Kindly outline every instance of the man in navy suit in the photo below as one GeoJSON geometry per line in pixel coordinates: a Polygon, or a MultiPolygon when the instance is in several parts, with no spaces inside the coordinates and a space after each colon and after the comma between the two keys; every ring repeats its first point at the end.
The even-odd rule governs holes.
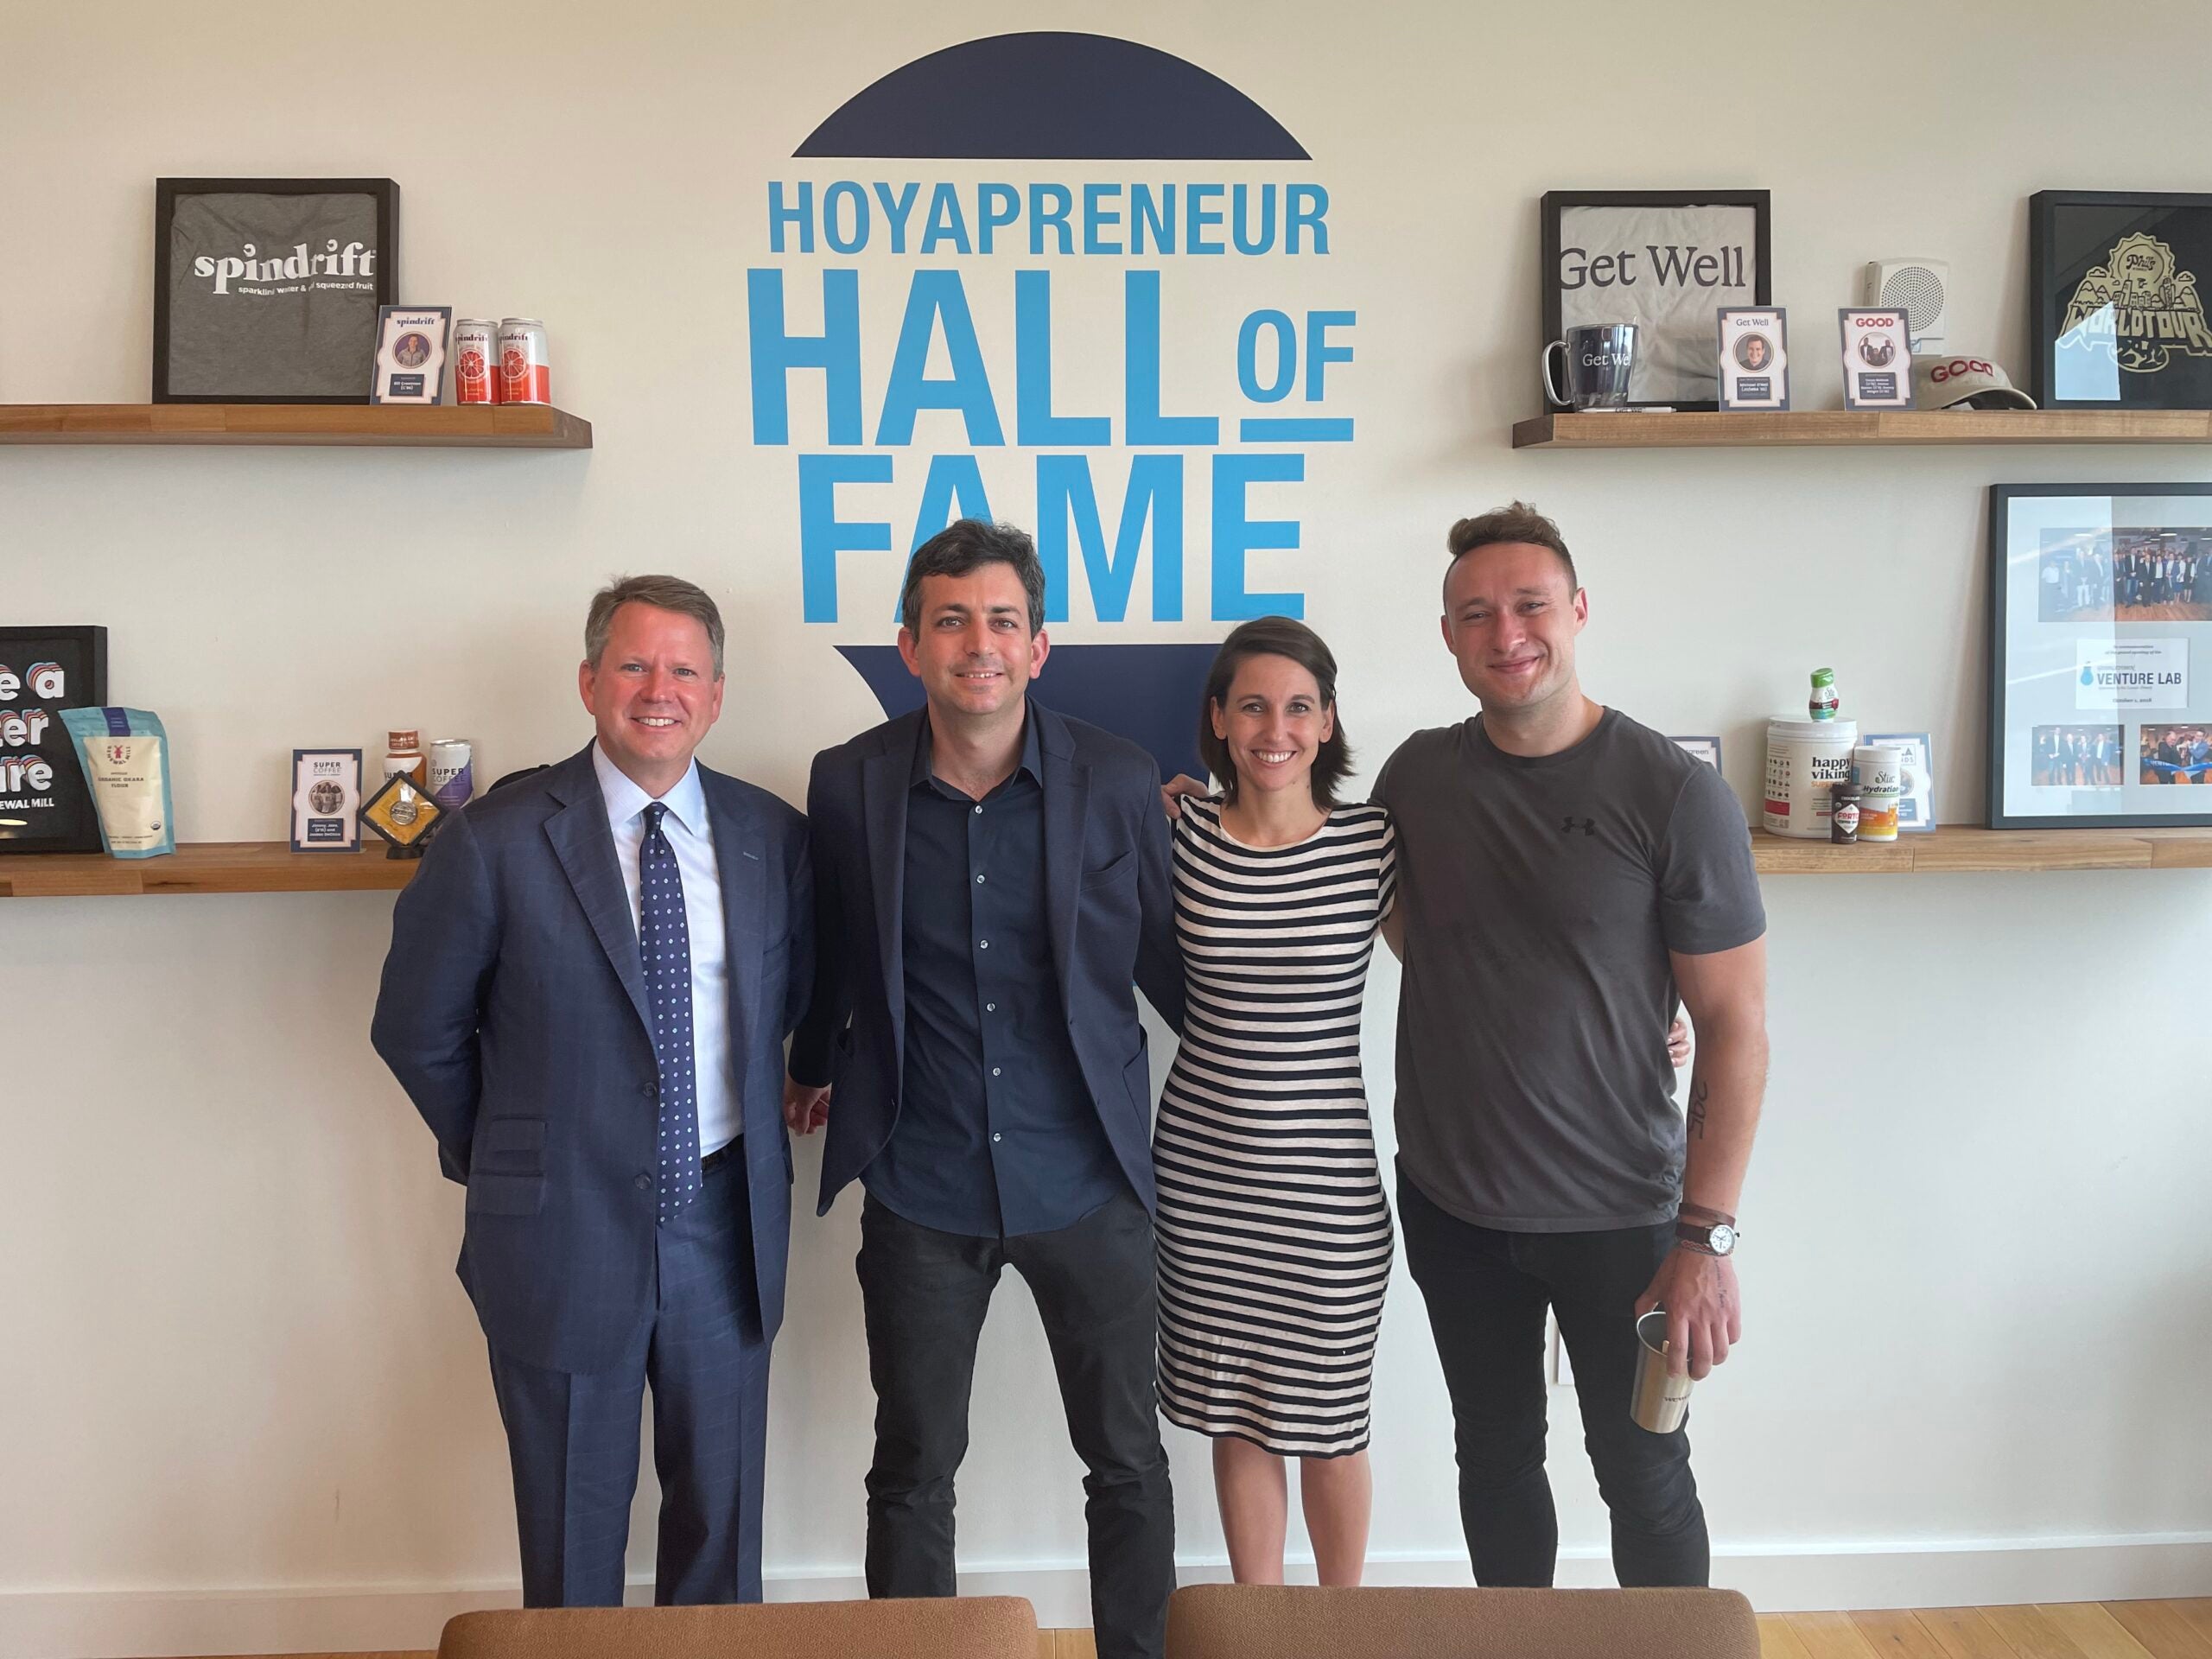
{"type": "Polygon", "coordinates": [[[858,1264],[877,1414],[868,1497],[866,1573],[874,1597],[955,1594],[954,1478],[967,1446],[969,1402],[978,1336],[999,1274],[1010,1265],[1032,1288],[1050,1342],[1072,1445],[1084,1462],[1094,1625],[1100,1659],[1159,1655],[1173,1576],[1172,1494],[1155,1411],[1151,1071],[1131,982],[1179,1032],[1184,999],[1156,765],[1140,747],[1031,702],[1027,684],[1045,667],[1044,576],[1029,537],[1011,527],[960,520],[915,551],[905,582],[899,651],[926,692],[926,706],[817,756],[808,794],[822,950],[814,1005],[791,1049],[785,1116],[800,1134],[828,1122],[819,1209],[856,1177],[865,1187],[858,1264]]]}
{"type": "Polygon", "coordinates": [[[651,1386],[661,1500],[655,1600],[663,1605],[759,1599],[768,1351],[782,1313],[792,1166],[780,1115],[784,1039],[797,1022],[812,978],[813,898],[804,818],[765,791],[698,766],[692,756],[722,707],[724,630],[713,600],[689,582],[649,575],[618,582],[593,600],[578,684],[598,734],[583,752],[480,799],[443,825],[416,880],[401,894],[371,1036],[435,1136],[443,1172],[467,1187],[460,1272],[485,1332],[514,1477],[527,1606],[620,1605],[644,1389],[651,1386]]]}

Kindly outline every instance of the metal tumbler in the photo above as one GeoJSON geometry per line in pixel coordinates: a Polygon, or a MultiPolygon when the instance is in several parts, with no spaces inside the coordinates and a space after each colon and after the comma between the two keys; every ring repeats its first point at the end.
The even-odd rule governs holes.
{"type": "Polygon", "coordinates": [[[1546,392],[1554,405],[1583,410],[1619,409],[1628,402],[1637,340],[1637,327],[1631,323],[1605,326],[1580,326],[1567,328],[1564,340],[1553,341],[1542,353],[1541,366],[1546,392]],[[1564,392],[1554,377],[1553,353],[1563,356],[1564,392]]]}
{"type": "Polygon", "coordinates": [[[1672,1375],[1668,1367],[1668,1313],[1662,1309],[1656,1309],[1638,1318],[1636,1329],[1639,1346],[1631,1397],[1631,1417],[1637,1426],[1654,1433],[1672,1433],[1681,1427],[1686,1416],[1693,1382],[1688,1374],[1672,1375]]]}

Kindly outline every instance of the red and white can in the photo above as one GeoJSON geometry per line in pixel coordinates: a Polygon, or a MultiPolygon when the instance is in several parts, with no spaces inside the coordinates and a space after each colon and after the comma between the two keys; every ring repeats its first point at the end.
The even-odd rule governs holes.
{"type": "Polygon", "coordinates": [[[550,404],[550,365],[545,329],[537,319],[511,317],[502,320],[498,329],[499,364],[499,401],[504,404],[550,404]]]}
{"type": "Polygon", "coordinates": [[[489,319],[463,319],[455,324],[454,346],[455,402],[460,404],[488,404],[498,403],[499,326],[489,319]]]}

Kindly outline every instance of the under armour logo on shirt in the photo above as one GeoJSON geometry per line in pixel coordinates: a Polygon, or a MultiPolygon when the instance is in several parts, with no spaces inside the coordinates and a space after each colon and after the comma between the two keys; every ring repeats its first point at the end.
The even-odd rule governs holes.
{"type": "Polygon", "coordinates": [[[1561,834],[1568,834],[1579,828],[1586,836],[1594,836],[1595,830],[1594,818],[1586,817],[1579,819],[1571,815],[1565,817],[1561,834]]]}

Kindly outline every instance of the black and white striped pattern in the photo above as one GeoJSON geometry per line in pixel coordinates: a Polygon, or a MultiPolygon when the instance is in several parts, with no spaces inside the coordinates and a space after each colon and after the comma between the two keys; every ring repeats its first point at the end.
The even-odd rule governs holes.
{"type": "Polygon", "coordinates": [[[1173,851],[1178,931],[1186,969],[1186,1030],[1160,1102],[1155,1130],[1161,1410],[1168,1421],[1212,1436],[1235,1435],[1284,1455],[1344,1456],[1367,1446],[1372,1359],[1394,1246],[1390,1218],[1382,1190],[1359,1063],[1360,1010],[1374,934],[1395,892],[1395,842],[1388,813],[1378,804],[1338,807],[1312,838],[1269,850],[1243,846],[1224,834],[1218,803],[1184,799],[1173,851]]]}

